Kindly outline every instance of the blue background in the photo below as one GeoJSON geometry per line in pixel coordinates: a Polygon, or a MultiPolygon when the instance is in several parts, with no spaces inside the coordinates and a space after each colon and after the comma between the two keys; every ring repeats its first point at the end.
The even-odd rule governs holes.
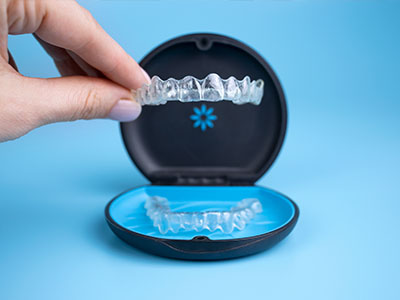
{"type": "MultiPolygon", "coordinates": [[[[103,210],[108,201],[123,190],[148,183],[134,167],[122,145],[117,123],[105,120],[63,123],[42,127],[17,140],[0,144],[0,299],[202,299],[207,298],[244,299],[399,299],[400,245],[398,228],[400,224],[399,167],[400,91],[399,87],[400,51],[400,3],[395,1],[169,1],[81,1],[93,14],[104,28],[137,60],[163,41],[182,34],[205,31],[230,35],[243,41],[256,49],[269,61],[279,77],[287,97],[289,116],[287,137],[278,160],[258,183],[285,193],[297,202],[301,210],[299,224],[288,238],[267,252],[239,260],[200,263],[169,260],[145,254],[129,247],[117,239],[105,225],[103,210]]],[[[29,35],[9,38],[9,46],[23,74],[42,77],[57,76],[57,72],[49,58],[29,35]]]]}

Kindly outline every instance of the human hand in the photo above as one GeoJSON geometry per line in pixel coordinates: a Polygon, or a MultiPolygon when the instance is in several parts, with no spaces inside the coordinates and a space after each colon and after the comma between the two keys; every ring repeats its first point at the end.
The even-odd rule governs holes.
{"type": "Polygon", "coordinates": [[[52,0],[0,0],[0,142],[17,138],[35,128],[49,123],[82,119],[108,118],[120,121],[132,121],[141,113],[141,107],[132,97],[130,90],[138,88],[149,80],[147,73],[106,33],[88,12],[73,0],[56,1],[52,0]],[[10,66],[7,48],[7,34],[23,34],[34,33],[37,39],[54,61],[63,78],[55,78],[45,79],[24,77],[10,66]]]}

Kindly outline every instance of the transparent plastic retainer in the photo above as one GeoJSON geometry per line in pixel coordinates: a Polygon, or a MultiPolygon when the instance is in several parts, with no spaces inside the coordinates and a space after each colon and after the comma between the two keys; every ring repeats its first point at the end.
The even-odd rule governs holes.
{"type": "Polygon", "coordinates": [[[232,76],[227,79],[223,79],[215,73],[211,73],[203,79],[198,79],[192,76],[187,76],[180,80],[171,78],[164,81],[157,76],[153,76],[150,84],[144,84],[141,88],[132,91],[136,101],[142,105],[156,105],[165,104],[169,101],[192,102],[204,101],[215,102],[224,100],[231,101],[235,104],[243,104],[250,103],[258,106],[262,100],[264,83],[261,79],[251,81],[249,76],[245,76],[241,81],[232,76]]]}
{"type": "Polygon", "coordinates": [[[239,230],[243,230],[250,221],[254,218],[256,214],[262,212],[262,206],[259,200],[254,198],[249,198],[241,200],[238,204],[227,211],[215,211],[193,212],[171,212],[167,198],[152,196],[147,199],[145,203],[146,214],[153,222],[153,226],[158,228],[161,234],[166,234],[169,230],[176,234],[179,230],[188,231],[195,231],[199,232],[203,230],[208,230],[212,232],[220,230],[224,233],[231,233],[236,228],[239,230]]]}

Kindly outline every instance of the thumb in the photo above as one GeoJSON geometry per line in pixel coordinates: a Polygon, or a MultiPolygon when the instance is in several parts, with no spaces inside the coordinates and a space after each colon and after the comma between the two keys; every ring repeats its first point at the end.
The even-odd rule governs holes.
{"type": "Polygon", "coordinates": [[[133,98],[129,90],[110,81],[105,79],[94,78],[79,76],[69,76],[71,77],[44,79],[22,77],[23,82],[23,98],[29,101],[35,108],[40,125],[56,122],[83,119],[107,118],[123,122],[131,121],[137,118],[141,111],[141,106],[133,98]]]}

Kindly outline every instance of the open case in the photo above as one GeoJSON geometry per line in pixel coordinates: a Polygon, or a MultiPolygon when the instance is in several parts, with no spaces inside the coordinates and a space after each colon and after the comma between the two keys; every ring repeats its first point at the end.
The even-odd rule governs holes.
{"type": "Polygon", "coordinates": [[[107,206],[105,212],[107,222],[114,233],[125,242],[149,253],[173,258],[195,260],[213,260],[240,257],[260,252],[274,245],[288,235],[296,224],[299,214],[298,206],[287,197],[271,190],[253,184],[267,171],[279,153],[286,131],[287,113],[284,95],[278,79],[266,61],[252,49],[240,42],[225,36],[210,34],[192,34],[173,39],[156,48],[142,60],[141,65],[151,76],[157,75],[163,79],[174,78],[180,79],[188,75],[203,78],[211,73],[219,74],[223,78],[234,77],[241,79],[247,75],[252,79],[262,79],[264,83],[264,95],[261,104],[257,106],[250,104],[236,105],[228,101],[184,103],[176,101],[158,106],[144,106],[141,116],[135,121],[121,124],[122,137],[129,155],[138,168],[150,181],[151,185],[137,188],[121,194],[113,199],[107,206]],[[228,209],[244,198],[258,198],[264,209],[242,231],[236,230],[229,234],[218,231],[184,232],[161,234],[146,214],[144,203],[149,196],[161,196],[171,201],[171,210],[205,210],[209,209],[220,210],[228,209]],[[192,115],[205,113],[217,116],[203,126],[195,126],[192,115]]]}

